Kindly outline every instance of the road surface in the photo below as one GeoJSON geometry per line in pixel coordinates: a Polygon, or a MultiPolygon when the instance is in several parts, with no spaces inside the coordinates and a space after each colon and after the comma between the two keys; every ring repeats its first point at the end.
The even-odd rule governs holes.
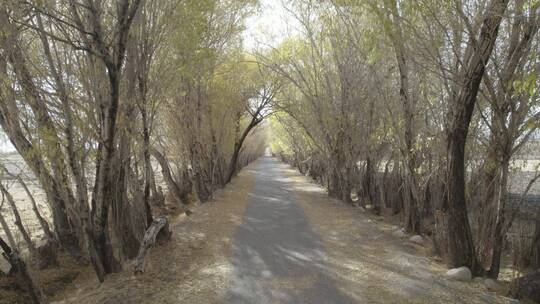
{"type": "Polygon", "coordinates": [[[249,200],[242,223],[233,237],[232,271],[231,286],[225,297],[227,303],[353,303],[355,302],[337,288],[336,284],[326,271],[326,253],[320,237],[313,231],[303,210],[293,198],[290,180],[283,175],[279,168],[277,160],[270,158],[263,158],[254,174],[254,186],[249,196],[249,200]]]}

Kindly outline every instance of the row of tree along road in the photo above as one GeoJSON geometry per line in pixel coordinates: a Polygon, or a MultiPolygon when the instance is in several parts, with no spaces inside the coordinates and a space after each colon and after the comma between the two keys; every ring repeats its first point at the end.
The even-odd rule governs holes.
{"type": "MultiPolygon", "coordinates": [[[[517,268],[526,276],[515,283],[528,283],[530,289],[526,296],[539,298],[540,216],[516,229],[516,204],[506,206],[512,165],[516,155],[524,150],[530,140],[538,138],[539,66],[538,61],[540,41],[538,36],[540,3],[536,1],[508,0],[468,1],[408,1],[404,0],[364,1],[339,0],[318,2],[295,1],[289,6],[300,27],[298,37],[287,41],[271,55],[261,55],[261,61],[288,81],[280,108],[273,121],[278,139],[273,144],[273,151],[327,187],[330,195],[352,204],[357,196],[361,204],[372,205],[376,213],[400,214],[407,230],[413,234],[433,235],[436,250],[452,268],[465,266],[476,276],[498,278],[506,252],[519,255],[517,268]]],[[[538,175],[534,174],[527,183],[529,188],[536,182],[538,175]]],[[[525,297],[517,286],[514,295],[525,297]]]]}
{"type": "MultiPolygon", "coordinates": [[[[163,1],[128,0],[110,1],[28,1],[9,0],[1,2],[0,15],[0,126],[37,181],[52,215],[35,207],[35,215],[41,224],[44,239],[36,243],[18,214],[19,204],[10,193],[9,183],[25,184],[20,174],[3,168],[2,204],[0,244],[4,255],[12,266],[11,271],[33,302],[45,301],[21,256],[18,234],[23,236],[23,244],[31,253],[31,260],[47,259],[50,263],[39,263],[43,268],[55,264],[58,250],[65,250],[77,260],[91,262],[99,281],[105,280],[107,274],[120,270],[126,261],[134,259],[143,263],[145,251],[167,227],[162,216],[164,203],[189,214],[190,203],[210,200],[214,191],[228,183],[238,170],[264,152],[265,133],[261,123],[267,114],[266,109],[276,88],[275,82],[265,77],[258,65],[247,60],[240,41],[244,20],[256,5],[256,1],[167,0],[163,1]],[[5,221],[7,212],[14,216],[16,230],[5,221]],[[156,181],[157,170],[162,177],[163,185],[156,181]]],[[[144,264],[138,263],[137,272],[143,272],[144,264]]],[[[29,199],[35,202],[30,190],[29,199]]]]}

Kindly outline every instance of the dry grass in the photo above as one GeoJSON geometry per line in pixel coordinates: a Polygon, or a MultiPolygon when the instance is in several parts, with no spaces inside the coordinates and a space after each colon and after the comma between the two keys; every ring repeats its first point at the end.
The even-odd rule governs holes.
{"type": "MultiPolygon", "coordinates": [[[[38,286],[41,286],[42,293],[47,297],[51,297],[61,292],[78,277],[91,270],[89,266],[82,265],[64,252],[62,252],[58,257],[58,266],[47,269],[36,271],[32,271],[32,275],[38,286]]],[[[24,291],[20,290],[13,277],[0,277],[0,304],[28,303],[29,301],[24,291]]],[[[28,268],[32,270],[33,266],[28,268]]]]}
{"type": "Polygon", "coordinates": [[[224,189],[217,192],[213,201],[199,205],[193,209],[194,213],[189,217],[182,216],[174,219],[170,227],[173,233],[171,241],[152,249],[147,258],[146,273],[134,277],[131,265],[126,265],[123,272],[110,275],[103,284],[99,284],[90,270],[80,276],[65,290],[52,298],[57,303],[75,303],[79,304],[92,303],[214,303],[218,302],[225,287],[230,269],[228,255],[231,251],[231,238],[236,228],[241,222],[241,217],[247,203],[247,195],[254,183],[248,166],[224,189]]]}

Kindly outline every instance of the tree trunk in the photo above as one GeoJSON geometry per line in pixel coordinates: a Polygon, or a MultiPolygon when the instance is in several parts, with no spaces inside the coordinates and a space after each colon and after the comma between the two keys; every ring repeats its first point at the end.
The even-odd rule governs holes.
{"type": "Polygon", "coordinates": [[[139,274],[144,272],[145,266],[145,258],[148,251],[155,243],[157,238],[169,240],[171,236],[171,232],[169,230],[169,223],[166,217],[161,216],[155,218],[145,233],[143,240],[140,246],[139,251],[135,260],[135,274],[139,274]]]}
{"type": "MultiPolygon", "coordinates": [[[[119,260],[123,260],[126,256],[129,260],[136,255],[139,244],[139,240],[137,237],[138,232],[142,234],[145,228],[145,208],[140,189],[140,183],[136,175],[131,182],[134,183],[134,191],[139,194],[133,194],[131,202],[128,193],[128,184],[130,181],[131,170],[129,153],[130,149],[129,139],[127,134],[122,134],[120,141],[121,142],[119,150],[117,154],[113,172],[115,183],[113,187],[114,191],[114,199],[111,203],[111,213],[110,217],[114,220],[109,223],[118,243],[121,254],[121,256],[114,257],[119,260]]],[[[115,271],[120,270],[120,265],[115,265],[115,271]]]]}
{"type": "Polygon", "coordinates": [[[531,251],[531,255],[533,258],[532,265],[530,265],[534,268],[540,268],[540,221],[536,221],[535,226],[535,231],[533,235],[532,242],[531,251]]]}
{"type": "Polygon", "coordinates": [[[188,195],[191,191],[191,189],[182,189],[174,180],[171,173],[167,160],[164,155],[155,149],[151,149],[151,153],[156,159],[160,165],[162,169],[162,174],[165,181],[167,185],[168,189],[174,196],[180,204],[184,209],[186,213],[190,213],[188,209],[182,206],[189,203],[188,195]]]}
{"type": "Polygon", "coordinates": [[[99,148],[97,163],[98,165],[95,188],[94,198],[94,208],[92,209],[93,231],[93,241],[96,247],[99,260],[92,260],[99,280],[103,282],[105,275],[114,271],[117,269],[117,262],[114,258],[110,237],[108,233],[109,210],[115,195],[113,188],[115,182],[113,179],[113,164],[117,150],[115,146],[115,141],[117,130],[116,126],[119,102],[119,71],[113,68],[108,67],[108,72],[110,87],[110,91],[109,102],[101,101],[101,116],[103,117],[101,129],[101,144],[99,148]],[[103,265],[96,265],[99,263],[103,265]]]}
{"type": "Polygon", "coordinates": [[[39,211],[38,207],[33,195],[32,194],[26,184],[20,176],[18,176],[17,179],[19,183],[23,188],[29,199],[32,205],[32,209],[40,225],[44,232],[44,234],[47,239],[54,240],[54,236],[51,230],[50,229],[48,222],[44,219],[39,211]]]}
{"type": "Polygon", "coordinates": [[[11,269],[5,274],[9,276],[13,274],[15,270],[11,262],[10,257],[12,254],[12,250],[10,246],[3,240],[1,236],[0,237],[0,249],[2,249],[3,253],[2,251],[1,256],[3,256],[10,265],[11,267],[11,269]]]}
{"type": "Polygon", "coordinates": [[[479,37],[477,41],[471,38],[470,42],[475,44],[474,50],[470,54],[470,58],[465,58],[466,65],[462,67],[461,75],[462,83],[457,89],[453,102],[452,115],[447,138],[447,169],[448,223],[449,262],[451,267],[467,266],[475,273],[481,272],[475,253],[468,216],[465,192],[465,148],[468,131],[475,105],[479,87],[483,77],[486,65],[492,52],[498,33],[499,26],[508,4],[508,0],[493,0],[488,4],[486,14],[481,28],[479,37]]]}
{"type": "Polygon", "coordinates": [[[477,223],[477,241],[478,257],[481,263],[489,268],[492,258],[494,244],[493,233],[495,226],[497,194],[498,184],[500,179],[498,172],[502,170],[499,166],[499,161],[497,155],[500,143],[497,143],[495,138],[492,138],[488,147],[487,156],[481,169],[480,186],[479,193],[476,200],[477,204],[472,206],[476,215],[477,223]]]}
{"type": "Polygon", "coordinates": [[[448,151],[448,162],[447,166],[448,173],[447,177],[448,205],[448,228],[449,262],[451,267],[467,266],[476,273],[478,271],[477,267],[479,266],[476,260],[475,252],[469,223],[465,198],[465,180],[464,155],[465,137],[460,139],[457,138],[449,139],[447,151],[448,151]]]}
{"type": "Polygon", "coordinates": [[[30,236],[23,225],[18,209],[12,196],[7,190],[1,182],[0,184],[0,190],[5,197],[6,197],[9,204],[12,210],[14,216],[15,222],[14,222],[22,236],[30,252],[33,256],[37,256],[37,252],[35,247],[32,241],[30,236]]]}
{"type": "Polygon", "coordinates": [[[226,180],[226,183],[229,183],[232,179],[236,172],[237,168],[239,155],[244,142],[247,137],[252,129],[258,125],[262,120],[260,120],[256,117],[253,117],[250,123],[243,132],[241,136],[235,141],[234,149],[229,163],[229,167],[226,180]]]}
{"type": "MultiPolygon", "coordinates": [[[[150,206],[150,193],[153,173],[151,165],[150,154],[150,133],[148,123],[147,113],[146,108],[146,99],[147,98],[143,97],[144,103],[141,108],[141,112],[143,128],[143,146],[144,164],[145,170],[144,175],[145,179],[144,188],[144,203],[146,215],[146,227],[149,227],[152,223],[152,212],[150,206]]],[[[145,94],[145,90],[141,88],[141,94],[145,94]]],[[[139,85],[142,86],[142,84],[139,85]]]]}
{"type": "Polygon", "coordinates": [[[8,246],[1,240],[2,246],[1,246],[5,253],[16,274],[19,283],[28,293],[32,303],[37,304],[41,303],[42,297],[41,293],[37,286],[35,285],[29,272],[24,261],[20,258],[17,250],[17,246],[12,235],[10,230],[2,214],[0,212],[0,224],[10,244],[8,246]]]}
{"type": "MultiPolygon", "coordinates": [[[[147,219],[151,215],[146,208],[143,191],[138,176],[132,170],[131,166],[133,158],[131,155],[133,143],[134,123],[137,114],[134,103],[128,103],[123,105],[119,113],[126,122],[118,127],[118,146],[112,166],[112,171],[114,183],[113,188],[114,198],[110,204],[111,212],[110,216],[113,220],[110,222],[111,228],[115,238],[118,242],[120,250],[115,259],[122,261],[126,256],[129,260],[136,255],[139,244],[139,240],[146,228],[147,219]],[[128,184],[132,184],[132,196],[128,196],[128,184]]],[[[134,81],[131,81],[130,84],[134,85],[134,81]]],[[[119,266],[115,270],[120,270],[119,266]]]]}
{"type": "Polygon", "coordinates": [[[376,205],[376,200],[372,192],[373,184],[374,183],[373,178],[373,171],[374,173],[373,163],[370,157],[369,156],[366,160],[365,170],[363,180],[363,198],[367,198],[370,204],[372,204],[375,214],[379,215],[380,213],[380,207],[377,203],[376,205]]]}
{"type": "Polygon", "coordinates": [[[505,233],[504,229],[503,229],[506,224],[506,199],[509,168],[509,157],[503,160],[501,167],[501,173],[499,178],[497,206],[496,209],[496,217],[494,230],[492,233],[493,244],[491,248],[492,252],[491,257],[491,263],[487,275],[491,278],[497,279],[500,269],[501,257],[503,249],[505,233]]]}
{"type": "Polygon", "coordinates": [[[404,196],[408,202],[406,206],[407,222],[406,226],[408,231],[417,234],[421,233],[421,227],[419,209],[419,202],[418,179],[416,171],[417,165],[417,159],[415,150],[416,136],[414,129],[415,112],[416,104],[410,96],[409,77],[409,72],[403,35],[401,27],[401,17],[398,10],[396,0],[391,1],[391,11],[395,29],[390,29],[389,32],[392,41],[399,72],[399,96],[402,109],[404,128],[403,137],[405,145],[402,148],[402,154],[405,160],[406,174],[405,178],[406,188],[404,192],[404,196]]]}
{"type": "Polygon", "coordinates": [[[407,215],[406,230],[411,233],[416,234],[422,233],[420,209],[418,205],[419,202],[418,195],[417,183],[412,180],[415,180],[412,175],[407,175],[409,176],[405,176],[405,182],[404,197],[408,201],[407,212],[406,210],[407,215]]]}
{"type": "Polygon", "coordinates": [[[49,44],[49,40],[45,32],[40,13],[36,15],[37,24],[41,31],[40,36],[46,60],[49,67],[50,73],[55,83],[57,92],[62,105],[63,114],[65,118],[64,131],[66,142],[66,151],[68,164],[72,174],[76,192],[76,214],[79,238],[82,243],[86,243],[89,256],[94,257],[97,255],[96,249],[91,241],[92,240],[88,194],[87,183],[84,168],[83,160],[80,153],[77,152],[74,131],[73,114],[65,82],[63,76],[63,72],[61,66],[55,64],[49,44]]]}
{"type": "MultiPolygon", "coordinates": [[[[50,172],[43,155],[36,153],[35,147],[26,136],[19,121],[19,110],[16,104],[16,98],[12,88],[3,86],[5,97],[0,105],[0,124],[14,146],[38,179],[47,196],[47,201],[50,205],[52,210],[55,229],[60,244],[67,248],[72,255],[76,256],[80,255],[77,238],[73,232],[66,208],[71,202],[66,190],[61,188],[67,186],[54,177],[61,176],[59,162],[60,157],[54,158],[54,175],[50,172]]],[[[12,31],[4,31],[5,36],[0,36],[0,41],[8,50],[10,61],[16,64],[18,73],[25,85],[24,87],[30,99],[39,97],[33,86],[32,77],[28,75],[20,49],[14,50],[12,46],[17,44],[16,30],[13,29],[4,10],[0,10],[0,25],[12,31]]],[[[33,102],[37,117],[41,117],[40,123],[50,126],[51,122],[42,112],[45,102],[33,102]]],[[[7,58],[3,57],[0,61],[0,72],[3,77],[9,78],[7,71],[7,58]]],[[[43,126],[44,130],[50,128],[43,126]]],[[[50,150],[61,150],[52,148],[50,150]]]]}
{"type": "Polygon", "coordinates": [[[208,170],[211,170],[211,166],[207,165],[209,164],[208,160],[203,153],[203,149],[201,143],[194,141],[191,145],[190,150],[192,171],[193,173],[193,179],[196,192],[200,201],[204,202],[208,201],[211,197],[212,193],[212,186],[211,175],[209,175],[208,170]]]}
{"type": "MultiPolygon", "coordinates": [[[[109,211],[111,207],[111,202],[115,199],[113,172],[113,163],[116,158],[117,151],[116,144],[118,128],[117,122],[120,104],[120,85],[123,68],[125,61],[128,37],[133,20],[139,8],[141,0],[135,0],[131,2],[125,0],[118,11],[118,29],[115,35],[112,47],[107,46],[104,40],[104,34],[102,30],[104,23],[99,9],[94,2],[90,2],[88,10],[91,29],[93,33],[91,43],[88,47],[93,49],[97,47],[99,58],[104,65],[108,81],[108,96],[98,101],[101,119],[100,126],[99,151],[97,151],[97,172],[94,196],[94,207],[92,211],[93,229],[93,238],[97,251],[99,259],[92,261],[99,280],[103,282],[105,274],[110,273],[115,269],[117,262],[114,258],[110,237],[108,232],[109,211]],[[109,52],[110,48],[114,52],[109,52]]],[[[74,16],[79,16],[76,5],[70,5],[74,16]]]]}

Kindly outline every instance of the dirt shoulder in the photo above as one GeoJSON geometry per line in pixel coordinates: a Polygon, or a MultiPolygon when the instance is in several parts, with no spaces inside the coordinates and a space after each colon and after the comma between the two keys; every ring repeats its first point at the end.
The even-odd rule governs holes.
{"type": "Polygon", "coordinates": [[[58,303],[104,303],[217,303],[222,296],[231,269],[228,255],[231,251],[231,239],[234,232],[241,223],[244,211],[248,201],[248,194],[253,185],[252,168],[257,164],[252,164],[247,167],[226,187],[215,194],[214,199],[210,202],[197,206],[191,216],[173,219],[171,229],[173,233],[171,241],[152,249],[147,257],[146,272],[134,277],[132,265],[126,265],[123,272],[109,275],[103,284],[99,284],[90,270],[76,278],[70,288],[53,298],[58,303]]]}
{"type": "Polygon", "coordinates": [[[441,264],[427,254],[426,246],[415,245],[406,240],[393,237],[391,232],[398,227],[384,222],[378,217],[364,213],[359,209],[328,197],[324,189],[310,181],[307,177],[301,175],[294,169],[287,165],[282,165],[283,174],[290,179],[293,193],[297,202],[301,205],[313,228],[321,237],[328,255],[327,268],[340,290],[360,303],[508,303],[508,299],[488,291],[481,283],[465,283],[446,280],[443,276],[447,269],[441,264]]]}

